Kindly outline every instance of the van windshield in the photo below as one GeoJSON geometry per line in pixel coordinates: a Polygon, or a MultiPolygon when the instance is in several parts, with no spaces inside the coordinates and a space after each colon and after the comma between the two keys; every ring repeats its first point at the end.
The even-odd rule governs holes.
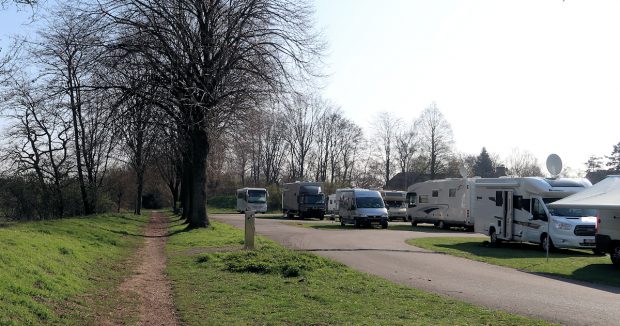
{"type": "Polygon", "coordinates": [[[383,208],[385,207],[382,198],[378,197],[357,197],[356,200],[356,204],[357,208],[383,208]]]}
{"type": "MultiPolygon", "coordinates": [[[[592,209],[572,208],[559,208],[551,207],[547,206],[550,214],[554,216],[571,217],[577,217],[596,216],[597,214],[596,210],[592,209]]],[[[547,204],[551,203],[558,200],[557,198],[544,198],[543,201],[547,204]]]]}
{"type": "Polygon", "coordinates": [[[406,206],[404,201],[400,201],[386,200],[385,202],[385,206],[388,207],[393,208],[397,208],[406,207],[406,206]]]}
{"type": "Polygon", "coordinates": [[[250,203],[266,203],[267,198],[265,197],[267,196],[266,191],[260,190],[248,190],[248,198],[247,202],[250,203]]]}
{"type": "Polygon", "coordinates": [[[321,195],[304,195],[303,198],[303,203],[308,204],[324,204],[324,197],[321,193],[321,195]]]}

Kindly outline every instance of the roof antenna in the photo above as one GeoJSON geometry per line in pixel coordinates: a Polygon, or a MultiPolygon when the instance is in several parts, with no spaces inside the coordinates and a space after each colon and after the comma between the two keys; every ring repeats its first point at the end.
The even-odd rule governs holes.
{"type": "Polygon", "coordinates": [[[553,179],[557,178],[560,174],[562,170],[562,161],[560,157],[556,154],[553,154],[549,155],[546,161],[546,165],[547,169],[551,175],[551,179],[553,179]]]}

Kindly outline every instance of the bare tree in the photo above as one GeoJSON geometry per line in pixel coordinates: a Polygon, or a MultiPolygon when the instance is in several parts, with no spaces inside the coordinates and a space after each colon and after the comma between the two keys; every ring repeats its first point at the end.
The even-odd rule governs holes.
{"type": "Polygon", "coordinates": [[[394,164],[393,159],[393,151],[398,131],[401,126],[401,121],[391,113],[387,112],[379,112],[376,116],[372,125],[375,130],[375,134],[379,141],[379,146],[382,153],[384,184],[388,182],[392,175],[392,168],[394,164]]]}
{"type": "Polygon", "coordinates": [[[531,152],[527,151],[522,151],[515,148],[510,155],[507,160],[507,167],[511,175],[523,177],[528,176],[543,176],[539,163],[537,159],[531,152]]]}
{"type": "Polygon", "coordinates": [[[323,112],[323,107],[320,99],[315,96],[302,96],[300,95],[293,98],[286,106],[285,118],[287,122],[286,138],[290,149],[290,159],[291,173],[290,177],[293,179],[304,179],[306,176],[305,172],[308,156],[315,140],[318,127],[318,122],[323,112]]]}
{"type": "Polygon", "coordinates": [[[418,143],[417,135],[414,128],[410,127],[411,128],[403,128],[403,130],[396,133],[395,141],[395,145],[396,157],[402,173],[411,171],[414,158],[415,153],[416,154],[418,143]]]}
{"type": "Polygon", "coordinates": [[[424,156],[427,156],[429,160],[430,178],[435,179],[436,174],[447,165],[447,161],[451,154],[453,141],[453,136],[451,126],[439,110],[434,102],[430,106],[425,109],[415,123],[415,128],[418,132],[420,136],[420,145],[424,156]]]}
{"type": "Polygon", "coordinates": [[[162,106],[172,120],[185,130],[189,148],[184,173],[191,174],[191,178],[186,178],[190,190],[191,210],[189,227],[202,227],[209,224],[206,209],[207,158],[210,152],[213,128],[225,127],[226,123],[238,119],[238,114],[262,101],[262,97],[286,88],[298,77],[314,75],[314,66],[323,46],[318,40],[318,34],[313,34],[310,6],[302,2],[283,0],[261,0],[253,1],[231,0],[190,1],[184,0],[146,2],[135,0],[110,0],[100,6],[100,11],[121,29],[130,30],[139,37],[120,41],[119,46],[130,52],[138,53],[144,57],[147,65],[161,77],[159,83],[170,86],[171,100],[175,105],[162,106]]]}

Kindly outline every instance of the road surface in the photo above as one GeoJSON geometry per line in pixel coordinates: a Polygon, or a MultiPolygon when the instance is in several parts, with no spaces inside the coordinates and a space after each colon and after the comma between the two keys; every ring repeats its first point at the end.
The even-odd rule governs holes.
{"type": "MultiPolygon", "coordinates": [[[[376,275],[404,285],[447,296],[486,307],[569,325],[616,325],[620,322],[617,314],[620,310],[620,288],[551,278],[430,251],[408,245],[404,241],[412,238],[450,236],[479,236],[470,233],[415,232],[372,229],[323,230],[287,225],[282,221],[298,223],[298,221],[257,218],[256,223],[257,233],[268,237],[291,249],[304,250],[339,261],[357,270],[376,275]]],[[[243,228],[244,215],[214,215],[216,220],[243,228]]]]}

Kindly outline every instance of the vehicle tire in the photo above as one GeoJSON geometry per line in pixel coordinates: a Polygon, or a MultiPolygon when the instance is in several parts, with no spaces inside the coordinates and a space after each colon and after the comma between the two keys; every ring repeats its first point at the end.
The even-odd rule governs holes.
{"type": "Polygon", "coordinates": [[[295,215],[289,212],[286,213],[287,218],[292,219],[293,219],[295,215]]]}
{"type": "Polygon", "coordinates": [[[409,219],[411,223],[412,227],[416,227],[418,223],[415,219],[416,218],[410,217],[409,219]]]}
{"type": "Polygon", "coordinates": [[[340,219],[340,223],[341,227],[345,227],[346,225],[343,219],[341,217],[340,219]]]}
{"type": "Polygon", "coordinates": [[[541,237],[541,246],[544,251],[547,251],[547,246],[549,246],[549,248],[548,248],[550,252],[555,250],[556,249],[550,236],[548,238],[547,234],[543,234],[541,237]]]}
{"type": "Polygon", "coordinates": [[[438,226],[440,229],[444,230],[449,229],[448,225],[443,221],[439,221],[438,226]]]}
{"type": "Polygon", "coordinates": [[[354,224],[355,228],[359,228],[361,227],[361,223],[359,219],[355,219],[354,222],[354,224]]]}
{"type": "Polygon", "coordinates": [[[620,244],[618,243],[614,243],[612,246],[610,254],[610,257],[612,262],[616,267],[620,267],[620,244]]]}
{"type": "Polygon", "coordinates": [[[381,224],[381,228],[383,229],[387,229],[388,227],[388,222],[386,221],[387,222],[382,222],[381,224]]]}
{"type": "Polygon", "coordinates": [[[324,215],[320,214],[322,215],[319,215],[319,219],[322,220],[324,220],[324,215]]]}
{"type": "Polygon", "coordinates": [[[489,233],[490,239],[490,245],[493,247],[498,247],[501,242],[501,240],[497,238],[497,234],[495,230],[495,228],[491,228],[489,233]]]}
{"type": "Polygon", "coordinates": [[[594,255],[599,256],[605,256],[605,252],[603,251],[601,251],[595,248],[592,249],[594,255]]]}

